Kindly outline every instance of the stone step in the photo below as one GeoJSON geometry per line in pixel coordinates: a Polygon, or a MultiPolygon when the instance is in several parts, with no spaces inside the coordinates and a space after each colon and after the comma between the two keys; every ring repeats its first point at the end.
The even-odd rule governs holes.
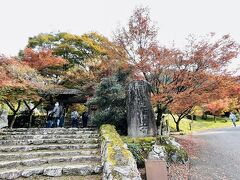
{"type": "Polygon", "coordinates": [[[82,139],[91,138],[98,138],[99,136],[99,134],[69,134],[71,135],[67,134],[51,134],[47,135],[7,135],[1,136],[0,134],[0,140],[9,140],[16,139],[14,140],[20,139],[18,140],[23,139],[48,139],[65,138],[71,138],[75,139],[84,138],[82,139]]]}
{"type": "Polygon", "coordinates": [[[17,152],[0,153],[0,162],[3,161],[8,161],[22,159],[40,158],[47,157],[59,156],[63,157],[70,156],[90,155],[93,155],[100,156],[100,150],[98,149],[80,149],[82,150],[61,151],[63,150],[58,151],[54,150],[55,151],[45,151],[29,152],[17,152]]]}
{"type": "Polygon", "coordinates": [[[100,163],[101,159],[101,157],[99,156],[95,156],[91,155],[93,156],[72,156],[60,157],[62,156],[54,157],[37,158],[33,159],[18,160],[10,161],[0,161],[0,169],[7,168],[5,169],[16,168],[19,166],[29,166],[34,167],[32,166],[37,166],[45,164],[59,163],[66,162],[82,162],[87,163],[91,162],[100,163]]]}
{"type": "Polygon", "coordinates": [[[85,149],[98,148],[100,147],[99,144],[55,144],[53,145],[38,145],[20,146],[0,146],[0,152],[14,152],[21,151],[21,152],[43,150],[58,150],[75,149],[85,149]]]}
{"type": "Polygon", "coordinates": [[[65,131],[64,129],[64,131],[60,129],[57,130],[59,131],[34,131],[18,132],[0,132],[0,136],[7,135],[44,135],[57,134],[61,135],[60,134],[64,135],[65,134],[75,134],[79,135],[84,134],[98,134],[98,131],[65,131]]]}
{"type": "Polygon", "coordinates": [[[95,131],[98,129],[94,128],[13,128],[11,129],[5,128],[1,129],[0,128],[0,132],[22,132],[37,131],[59,131],[57,130],[66,131],[95,131]]]}
{"type": "Polygon", "coordinates": [[[96,174],[100,174],[102,171],[102,166],[99,164],[73,164],[75,163],[67,164],[61,164],[57,163],[59,164],[49,164],[41,165],[37,167],[28,167],[12,169],[1,169],[0,172],[0,179],[15,179],[21,177],[25,177],[27,178],[31,176],[48,176],[52,177],[67,176],[83,176],[96,174]]]}
{"type": "Polygon", "coordinates": [[[4,146],[11,145],[32,145],[49,144],[75,144],[92,143],[98,143],[99,141],[99,139],[97,138],[93,138],[79,139],[61,138],[59,139],[36,139],[18,140],[0,140],[0,145],[4,146]]]}
{"type": "Polygon", "coordinates": [[[62,176],[58,177],[40,176],[34,175],[36,176],[32,176],[29,178],[21,177],[16,179],[19,180],[24,180],[28,179],[37,180],[102,180],[102,175],[101,173],[99,174],[87,175],[83,176],[75,175],[62,176]]]}

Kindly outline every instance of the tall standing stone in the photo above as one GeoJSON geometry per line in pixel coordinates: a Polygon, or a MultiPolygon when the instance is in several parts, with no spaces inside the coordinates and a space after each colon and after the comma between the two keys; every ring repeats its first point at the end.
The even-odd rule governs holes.
{"type": "Polygon", "coordinates": [[[7,127],[8,125],[8,111],[4,109],[1,113],[0,111],[0,129],[4,127],[7,127]]]}
{"type": "Polygon", "coordinates": [[[129,84],[127,94],[127,108],[128,130],[128,135],[133,137],[154,136],[157,134],[157,129],[153,110],[151,104],[150,97],[150,93],[151,93],[149,84],[145,81],[142,80],[138,81],[134,81],[129,84]]]}

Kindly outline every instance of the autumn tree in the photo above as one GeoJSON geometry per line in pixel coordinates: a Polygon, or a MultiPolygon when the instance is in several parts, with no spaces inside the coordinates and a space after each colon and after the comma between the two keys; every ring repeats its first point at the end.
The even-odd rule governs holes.
{"type": "Polygon", "coordinates": [[[105,37],[97,34],[93,33],[88,35],[93,41],[101,47],[101,52],[105,52],[103,54],[98,56],[94,58],[86,59],[82,61],[82,65],[75,65],[67,70],[65,75],[61,84],[66,87],[73,87],[79,89],[88,96],[93,96],[95,88],[98,83],[102,80],[100,79],[112,76],[121,69],[122,72],[128,71],[128,64],[126,60],[126,56],[124,54],[123,50],[116,44],[112,42],[105,37]]]}
{"type": "Polygon", "coordinates": [[[220,116],[220,115],[224,114],[224,112],[228,111],[229,101],[229,100],[225,98],[226,99],[222,99],[214,101],[206,105],[207,112],[208,110],[214,117],[214,122],[216,122],[216,116],[220,116]]]}
{"type": "Polygon", "coordinates": [[[191,110],[195,106],[205,102],[209,98],[216,98],[223,86],[219,85],[224,82],[223,78],[224,74],[224,69],[230,60],[237,57],[239,53],[239,46],[229,35],[225,35],[217,39],[214,34],[211,34],[199,39],[193,36],[189,36],[187,46],[182,50],[172,48],[160,47],[156,39],[157,37],[157,30],[150,20],[148,8],[137,8],[134,12],[130,19],[127,27],[119,30],[116,35],[116,40],[118,43],[125,51],[128,56],[129,63],[133,65],[135,69],[134,74],[136,78],[143,78],[152,86],[153,100],[154,105],[157,107],[157,125],[159,122],[163,111],[167,109],[173,114],[177,114],[176,128],[179,132],[179,124],[182,118],[186,116],[191,110]]]}
{"type": "Polygon", "coordinates": [[[102,44],[97,41],[102,38],[101,36],[96,33],[85,34],[80,36],[81,35],[77,35],[69,33],[63,32],[59,32],[61,33],[42,33],[33,37],[30,37],[28,41],[27,48],[32,48],[37,51],[41,51],[43,49],[47,49],[52,50],[53,54],[57,56],[61,57],[67,60],[72,64],[82,64],[82,63],[85,59],[94,58],[98,56],[99,55],[103,55],[106,53],[105,52],[100,45],[102,44]]]}
{"type": "Polygon", "coordinates": [[[62,66],[68,63],[67,61],[59,57],[57,57],[53,56],[52,51],[49,49],[42,49],[38,52],[37,52],[30,48],[26,48],[24,51],[23,57],[22,61],[25,62],[23,63],[37,70],[42,70],[51,67],[55,67],[62,66]]]}
{"type": "Polygon", "coordinates": [[[37,81],[40,80],[35,70],[26,65],[22,64],[22,63],[14,59],[10,58],[11,59],[5,58],[3,59],[2,59],[0,63],[0,68],[4,71],[1,71],[3,76],[2,76],[5,81],[2,81],[0,88],[1,94],[1,99],[9,108],[12,112],[13,114],[10,126],[10,128],[12,128],[16,119],[17,114],[23,101],[24,100],[29,98],[34,99],[39,97],[34,90],[34,85],[37,84],[37,81]],[[33,81],[32,87],[29,83],[29,80],[33,80],[35,78],[36,82],[33,81]]]}
{"type": "Polygon", "coordinates": [[[22,103],[24,103],[27,108],[27,112],[29,117],[29,127],[31,127],[32,121],[32,115],[35,109],[41,104],[43,100],[40,91],[45,92],[57,86],[52,84],[51,85],[51,80],[45,78],[37,71],[49,67],[62,65],[67,62],[61,58],[53,57],[49,51],[37,53],[30,49],[25,50],[25,57],[22,61],[12,58],[7,58],[5,57],[1,59],[0,64],[0,69],[2,69],[1,74],[3,78],[0,85],[1,91],[1,98],[3,102],[7,104],[10,109],[13,113],[13,117],[10,126],[11,129],[14,124],[16,117],[22,103]],[[31,108],[29,104],[31,101],[35,104],[31,108]],[[17,107],[13,106],[17,103],[17,107]]]}
{"type": "MultiPolygon", "coordinates": [[[[155,71],[161,72],[161,69],[158,69],[159,64],[153,63],[157,61],[157,57],[159,52],[158,45],[157,36],[158,30],[152,22],[149,15],[149,9],[140,7],[134,10],[133,15],[130,17],[127,28],[124,27],[117,30],[115,34],[115,40],[125,51],[127,55],[129,63],[132,66],[134,74],[133,73],[133,78],[144,79],[152,85],[152,92],[154,95],[159,94],[159,88],[158,78],[159,77],[155,78],[152,72],[155,71]]],[[[159,127],[162,114],[162,108],[160,108],[161,105],[157,103],[156,105],[157,109],[157,125],[159,127]]]]}

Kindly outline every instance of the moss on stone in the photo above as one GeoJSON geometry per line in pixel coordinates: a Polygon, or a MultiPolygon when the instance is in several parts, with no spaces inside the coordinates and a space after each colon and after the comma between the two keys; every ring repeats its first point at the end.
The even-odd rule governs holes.
{"type": "Polygon", "coordinates": [[[163,146],[165,149],[167,153],[168,159],[167,158],[168,162],[184,163],[188,161],[188,155],[186,151],[180,146],[177,146],[173,144],[174,139],[170,137],[164,136],[159,136],[157,139],[157,144],[163,146]]]}
{"type": "Polygon", "coordinates": [[[156,137],[146,137],[134,138],[126,136],[122,136],[123,141],[126,143],[134,143],[138,144],[145,143],[155,143],[156,139],[156,137]]]}
{"type": "Polygon", "coordinates": [[[141,168],[145,166],[144,158],[145,159],[147,159],[148,154],[152,149],[152,145],[156,143],[156,137],[144,137],[134,138],[126,136],[122,136],[123,141],[127,144],[129,149],[133,155],[135,159],[137,162],[138,167],[141,168]]]}
{"type": "Polygon", "coordinates": [[[164,147],[167,153],[168,158],[168,162],[172,162],[176,160],[177,163],[184,163],[188,160],[188,156],[186,151],[181,147],[178,147],[172,144],[173,138],[166,136],[151,137],[137,138],[133,138],[125,136],[121,138],[123,139],[123,141],[128,144],[129,149],[132,153],[133,154],[136,161],[137,161],[138,167],[143,167],[143,159],[147,159],[147,157],[149,153],[152,149],[153,144],[157,143],[156,144],[164,147]]]}
{"type": "Polygon", "coordinates": [[[127,163],[128,159],[131,155],[131,153],[124,147],[124,143],[113,125],[102,125],[100,129],[101,137],[102,141],[107,141],[108,143],[107,151],[108,157],[107,161],[111,163],[113,165],[119,164],[124,165],[127,163]]]}
{"type": "Polygon", "coordinates": [[[177,148],[176,146],[170,145],[162,145],[164,146],[166,151],[168,155],[168,161],[170,162],[183,163],[187,162],[188,158],[188,156],[186,152],[183,148],[177,148]],[[174,156],[176,157],[173,157],[174,156]]]}

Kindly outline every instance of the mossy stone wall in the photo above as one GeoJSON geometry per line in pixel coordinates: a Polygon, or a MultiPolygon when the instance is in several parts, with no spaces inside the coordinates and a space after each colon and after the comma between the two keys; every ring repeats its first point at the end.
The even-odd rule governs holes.
{"type": "Polygon", "coordinates": [[[117,132],[114,126],[110,125],[102,125],[100,129],[101,139],[102,162],[103,164],[103,180],[122,179],[128,179],[141,180],[140,174],[137,168],[136,162],[132,154],[128,149],[127,146],[122,140],[120,136],[117,132]]]}

